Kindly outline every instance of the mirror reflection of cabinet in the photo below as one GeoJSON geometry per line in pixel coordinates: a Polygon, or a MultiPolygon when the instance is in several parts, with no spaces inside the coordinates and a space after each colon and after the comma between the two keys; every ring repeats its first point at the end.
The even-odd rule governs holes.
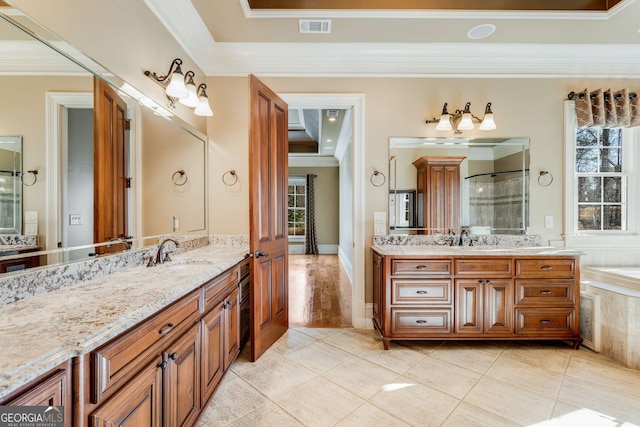
{"type": "Polygon", "coordinates": [[[412,162],[417,170],[417,227],[428,229],[428,233],[459,228],[460,220],[460,164],[467,157],[439,156],[423,156],[412,162]]]}

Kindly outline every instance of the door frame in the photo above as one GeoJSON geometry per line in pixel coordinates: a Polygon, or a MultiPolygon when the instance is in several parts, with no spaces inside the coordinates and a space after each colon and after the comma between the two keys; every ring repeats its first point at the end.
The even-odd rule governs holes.
{"type": "Polygon", "coordinates": [[[344,109],[351,109],[353,121],[352,137],[353,151],[353,216],[352,220],[353,232],[353,273],[352,296],[352,323],[355,329],[372,329],[372,308],[367,306],[365,302],[365,183],[364,175],[365,161],[364,145],[365,95],[358,93],[326,93],[316,94],[294,93],[277,93],[288,104],[289,108],[344,109]]]}

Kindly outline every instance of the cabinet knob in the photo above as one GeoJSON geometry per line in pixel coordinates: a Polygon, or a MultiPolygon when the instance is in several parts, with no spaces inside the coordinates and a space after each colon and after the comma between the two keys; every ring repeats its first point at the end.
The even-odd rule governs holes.
{"type": "Polygon", "coordinates": [[[169,364],[165,361],[159,362],[157,366],[162,369],[165,369],[168,365],[169,364]]]}
{"type": "Polygon", "coordinates": [[[491,280],[487,280],[486,283],[487,285],[491,285],[491,280]]]}
{"type": "Polygon", "coordinates": [[[426,269],[427,267],[427,265],[421,264],[422,265],[418,265],[417,264],[416,269],[426,269]]]}
{"type": "Polygon", "coordinates": [[[484,280],[480,280],[477,282],[481,285],[484,285],[485,281],[484,283],[484,280]]]}
{"type": "Polygon", "coordinates": [[[170,355],[169,356],[170,359],[175,361],[178,357],[178,354],[179,353],[175,352],[170,355]]]}

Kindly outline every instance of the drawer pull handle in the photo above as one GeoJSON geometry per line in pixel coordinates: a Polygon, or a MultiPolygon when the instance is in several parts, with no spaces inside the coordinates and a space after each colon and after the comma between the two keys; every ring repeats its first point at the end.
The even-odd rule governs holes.
{"type": "Polygon", "coordinates": [[[416,269],[426,269],[427,267],[427,265],[421,264],[422,265],[418,265],[417,264],[416,269]]]}
{"type": "Polygon", "coordinates": [[[550,295],[553,293],[549,290],[542,290],[541,289],[540,294],[545,295],[550,295]]]}
{"type": "Polygon", "coordinates": [[[540,320],[540,323],[543,324],[550,324],[551,322],[551,320],[540,320]]]}
{"type": "Polygon", "coordinates": [[[487,285],[491,285],[491,281],[489,280],[487,280],[486,283],[487,285]]]}
{"type": "Polygon", "coordinates": [[[416,320],[416,323],[421,324],[426,324],[429,323],[425,320],[416,320]]]}
{"type": "Polygon", "coordinates": [[[172,353],[169,357],[170,359],[175,361],[178,357],[178,353],[176,352],[172,353]]]}
{"type": "Polygon", "coordinates": [[[165,329],[162,329],[158,332],[162,335],[166,334],[173,330],[174,328],[174,324],[170,323],[169,323],[165,329]]]}
{"type": "Polygon", "coordinates": [[[543,265],[545,266],[541,266],[541,270],[550,271],[552,270],[552,266],[548,265],[543,265]]]}
{"type": "Polygon", "coordinates": [[[418,294],[428,294],[428,291],[424,290],[419,290],[415,292],[418,294]]]}

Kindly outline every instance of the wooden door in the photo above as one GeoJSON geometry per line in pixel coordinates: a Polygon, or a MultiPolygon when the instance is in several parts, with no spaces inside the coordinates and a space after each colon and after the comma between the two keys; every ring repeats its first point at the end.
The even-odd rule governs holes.
{"type": "Polygon", "coordinates": [[[288,328],[288,234],[287,230],[288,128],[288,105],[257,78],[251,74],[250,79],[250,95],[251,109],[249,154],[250,170],[249,176],[250,188],[250,249],[253,257],[251,263],[251,360],[255,362],[288,328]]]}
{"type": "Polygon", "coordinates": [[[224,371],[224,358],[225,354],[224,345],[223,322],[223,303],[221,302],[216,306],[207,314],[203,318],[201,322],[202,326],[202,371],[201,375],[202,381],[202,396],[201,405],[205,404],[213,393],[222,378],[224,371]]]}
{"type": "MultiPolygon", "coordinates": [[[[107,241],[112,238],[118,237],[125,238],[127,231],[127,217],[126,194],[127,182],[126,175],[125,138],[127,105],[117,94],[113,88],[99,78],[94,78],[94,229],[94,242],[98,243],[107,241]]],[[[107,247],[97,248],[98,254],[107,251],[107,247]]],[[[122,250],[114,246],[112,250],[122,250]]]]}
{"type": "Polygon", "coordinates": [[[509,279],[487,279],[484,286],[485,296],[485,324],[484,328],[486,333],[510,334],[514,333],[513,314],[513,282],[509,279]]]}
{"type": "Polygon", "coordinates": [[[226,370],[236,358],[239,353],[240,343],[240,315],[239,292],[237,287],[225,300],[224,305],[224,334],[225,352],[224,369],[226,370]]]}
{"type": "Polygon", "coordinates": [[[104,404],[99,407],[90,417],[90,425],[96,427],[160,427],[162,423],[162,369],[158,366],[159,356],[157,360],[151,363],[130,382],[104,404]]]}
{"type": "Polygon", "coordinates": [[[201,406],[199,381],[200,377],[200,329],[196,324],[170,347],[164,356],[167,363],[164,373],[165,377],[164,382],[164,425],[177,427],[192,426],[199,415],[201,406]]]}

